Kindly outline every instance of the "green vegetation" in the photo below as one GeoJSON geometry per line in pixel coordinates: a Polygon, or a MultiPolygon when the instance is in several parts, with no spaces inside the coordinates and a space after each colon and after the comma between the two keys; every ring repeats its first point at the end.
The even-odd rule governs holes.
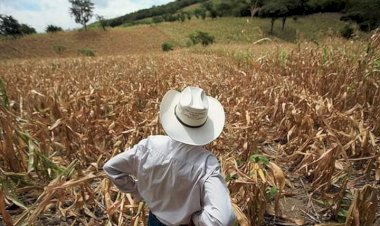
{"type": "MultiPolygon", "coordinates": [[[[199,30],[206,32],[215,37],[218,43],[223,44],[238,44],[251,43],[263,38],[267,37],[270,32],[270,21],[266,18],[254,18],[248,22],[246,18],[228,17],[225,17],[214,20],[193,20],[182,23],[164,23],[157,25],[157,28],[161,30],[177,43],[181,46],[186,46],[189,33],[193,33],[199,30]]],[[[281,30],[280,24],[274,24],[274,32],[270,35],[274,38],[292,42],[296,42],[298,39],[315,40],[319,40],[329,36],[339,35],[340,28],[344,26],[345,23],[339,19],[342,14],[330,13],[318,14],[300,17],[296,20],[289,20],[284,30],[281,30]]]]}
{"type": "Polygon", "coordinates": [[[21,24],[19,28],[21,32],[22,36],[23,35],[33,34],[36,33],[36,30],[33,28],[25,24],[21,24]]]}
{"type": "Polygon", "coordinates": [[[10,36],[14,37],[31,34],[36,33],[36,30],[33,28],[25,24],[21,24],[15,19],[11,16],[3,15],[0,14],[0,35],[6,36],[10,36]]]}
{"type": "Polygon", "coordinates": [[[77,51],[78,55],[87,56],[95,56],[95,54],[93,50],[92,49],[84,48],[82,49],[78,49],[77,51]]]}
{"type": "Polygon", "coordinates": [[[96,18],[98,23],[102,28],[105,32],[106,30],[106,26],[107,28],[108,24],[104,17],[105,16],[97,15],[96,14],[96,18]]]}
{"type": "Polygon", "coordinates": [[[267,157],[260,155],[255,154],[251,156],[250,157],[250,161],[254,163],[260,163],[266,166],[269,164],[269,159],[267,157]]]}
{"type": "Polygon", "coordinates": [[[66,47],[62,45],[56,44],[54,46],[53,44],[53,49],[57,54],[61,55],[66,49],[66,47]]]}
{"type": "Polygon", "coordinates": [[[376,0],[348,0],[346,8],[347,8],[347,13],[341,18],[344,20],[351,20],[357,22],[361,30],[366,31],[370,31],[380,26],[380,1],[376,0]]]}
{"type": "Polygon", "coordinates": [[[214,43],[215,39],[215,37],[206,32],[198,31],[196,31],[196,32],[189,35],[189,37],[193,45],[200,43],[203,45],[201,46],[206,46],[214,43]]]}
{"type": "Polygon", "coordinates": [[[70,7],[69,11],[72,17],[73,16],[75,18],[75,22],[83,25],[86,31],[87,31],[87,25],[88,21],[92,18],[93,15],[94,3],[91,2],[91,0],[69,0],[72,6],[70,7]]]}
{"type": "MultiPolygon", "coordinates": [[[[269,33],[275,33],[276,28],[275,21],[281,18],[281,30],[284,31],[289,17],[296,18],[311,14],[323,12],[331,12],[342,13],[341,19],[347,21],[353,21],[358,23],[361,30],[365,31],[369,31],[374,29],[380,25],[380,2],[376,0],[276,0],[184,0],[169,3],[165,5],[155,6],[149,9],[145,9],[116,18],[107,20],[105,23],[110,26],[127,26],[139,24],[145,24],[180,21],[184,22],[194,17],[200,19],[223,17],[253,17],[255,16],[271,18],[269,33]]],[[[338,31],[343,28],[339,28],[338,31]]]]}
{"type": "Polygon", "coordinates": [[[269,200],[273,200],[278,193],[279,191],[277,187],[273,186],[269,187],[266,190],[266,198],[269,200]]]}
{"type": "Polygon", "coordinates": [[[345,24],[344,27],[341,28],[340,33],[341,36],[348,39],[351,38],[352,38],[352,37],[354,33],[354,29],[351,24],[345,24]]]}
{"type": "Polygon", "coordinates": [[[165,42],[161,45],[161,49],[165,52],[172,51],[174,48],[172,43],[168,42],[165,42]]]}
{"type": "Polygon", "coordinates": [[[46,28],[46,32],[49,33],[54,33],[56,32],[63,31],[63,29],[61,27],[53,25],[48,25],[46,28]]]}
{"type": "Polygon", "coordinates": [[[147,18],[159,17],[161,18],[157,20],[174,21],[178,19],[177,15],[173,15],[178,11],[188,6],[201,2],[204,2],[208,0],[183,0],[179,1],[171,2],[165,5],[157,6],[151,7],[153,8],[140,10],[123,16],[108,20],[108,24],[112,27],[119,26],[123,24],[132,24],[140,20],[147,18]]]}

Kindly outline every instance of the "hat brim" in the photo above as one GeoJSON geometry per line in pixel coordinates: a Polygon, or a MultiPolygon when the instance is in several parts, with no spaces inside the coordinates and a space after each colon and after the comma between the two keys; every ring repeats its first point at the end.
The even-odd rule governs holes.
{"type": "Polygon", "coordinates": [[[191,128],[184,125],[179,122],[174,113],[175,111],[175,107],[179,100],[180,96],[180,92],[173,90],[169,90],[164,96],[160,105],[160,121],[164,129],[168,136],[175,140],[188,144],[195,145],[204,145],[209,143],[214,140],[219,136],[223,129],[225,121],[225,113],[223,108],[219,101],[211,97],[207,97],[209,102],[208,117],[206,123],[202,126],[198,128],[191,128]]]}

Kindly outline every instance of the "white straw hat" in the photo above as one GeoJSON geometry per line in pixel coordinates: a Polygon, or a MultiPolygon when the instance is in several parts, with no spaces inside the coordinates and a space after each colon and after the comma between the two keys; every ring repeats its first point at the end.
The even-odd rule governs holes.
{"type": "Polygon", "coordinates": [[[173,139],[187,144],[196,145],[204,145],[209,143],[214,140],[219,136],[223,129],[225,121],[225,113],[223,107],[217,99],[207,96],[201,88],[191,86],[186,88],[181,92],[173,90],[168,91],[164,96],[160,106],[160,121],[167,135],[173,139]]]}

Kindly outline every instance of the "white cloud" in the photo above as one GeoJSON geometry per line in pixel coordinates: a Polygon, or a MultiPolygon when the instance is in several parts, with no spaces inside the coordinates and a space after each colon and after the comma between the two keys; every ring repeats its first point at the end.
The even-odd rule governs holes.
{"type": "MultiPolygon", "coordinates": [[[[46,29],[47,25],[51,24],[62,27],[64,29],[72,29],[81,27],[81,25],[75,23],[74,18],[69,15],[69,11],[70,3],[66,0],[34,0],[34,2],[28,2],[28,4],[24,4],[22,3],[28,0],[0,0],[0,14],[11,15],[21,23],[34,27],[38,32],[42,32],[46,29]]],[[[92,0],[95,4],[94,13],[104,16],[106,18],[112,18],[145,8],[151,7],[153,5],[162,5],[173,0],[92,0]]],[[[91,21],[92,23],[95,19],[94,17],[91,21]]]]}

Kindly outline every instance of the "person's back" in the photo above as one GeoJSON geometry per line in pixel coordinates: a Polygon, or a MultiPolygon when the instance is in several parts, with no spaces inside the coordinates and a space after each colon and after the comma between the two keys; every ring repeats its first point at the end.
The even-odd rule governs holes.
{"type": "MultiPolygon", "coordinates": [[[[107,162],[103,168],[111,180],[121,191],[130,193],[134,196],[143,199],[151,211],[149,219],[149,226],[155,226],[154,219],[160,223],[156,225],[188,225],[192,222],[196,225],[225,226],[232,225],[235,218],[231,205],[228,191],[220,171],[220,166],[215,155],[203,148],[202,144],[211,140],[220,133],[221,129],[217,134],[206,134],[206,140],[198,134],[191,136],[185,138],[174,139],[168,136],[151,136],[141,141],[131,149],[116,156],[107,162]],[[133,180],[130,175],[136,176],[137,180],[133,180]]],[[[165,131],[171,136],[170,128],[165,128],[168,123],[163,123],[165,131]]],[[[199,131],[186,128],[189,133],[199,131]]],[[[205,127],[210,128],[211,121],[205,127]]],[[[215,119],[209,117],[210,121],[215,119]]],[[[176,131],[182,128],[177,127],[176,131]]]]}

